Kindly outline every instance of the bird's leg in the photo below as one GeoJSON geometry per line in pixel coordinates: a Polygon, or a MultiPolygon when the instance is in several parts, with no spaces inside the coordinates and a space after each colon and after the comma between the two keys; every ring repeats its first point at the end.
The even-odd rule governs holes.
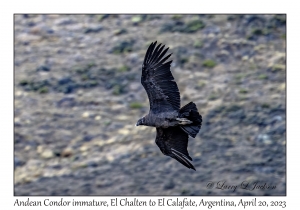
{"type": "Polygon", "coordinates": [[[185,125],[190,124],[193,122],[185,118],[176,118],[177,121],[179,121],[179,125],[185,125]]]}

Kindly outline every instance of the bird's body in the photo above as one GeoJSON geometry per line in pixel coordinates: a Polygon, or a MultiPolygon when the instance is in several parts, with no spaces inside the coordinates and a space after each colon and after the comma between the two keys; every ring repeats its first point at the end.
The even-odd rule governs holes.
{"type": "Polygon", "coordinates": [[[176,119],[177,115],[178,117],[178,112],[174,111],[170,111],[168,112],[164,112],[158,113],[156,114],[151,112],[147,115],[145,117],[145,124],[143,125],[149,126],[166,128],[171,126],[175,126],[179,123],[178,122],[176,119]]]}
{"type": "Polygon", "coordinates": [[[156,142],[162,153],[175,159],[187,167],[195,170],[194,166],[186,159],[192,160],[187,151],[188,141],[188,135],[195,137],[201,128],[202,118],[197,109],[196,105],[192,101],[180,109],[180,94],[176,83],[170,69],[171,61],[165,62],[171,55],[164,57],[168,49],[163,50],[165,47],[160,44],[156,47],[156,42],[150,45],[145,56],[142,68],[142,73],[141,82],[145,89],[149,98],[150,108],[149,114],[138,120],[137,125],[142,125],[156,127],[157,131],[156,142]]]}

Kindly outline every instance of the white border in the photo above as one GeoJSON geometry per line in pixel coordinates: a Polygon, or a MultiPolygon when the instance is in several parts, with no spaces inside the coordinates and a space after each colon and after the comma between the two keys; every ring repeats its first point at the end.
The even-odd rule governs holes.
{"type": "MultiPolygon", "coordinates": [[[[287,13],[287,95],[288,99],[287,110],[287,162],[287,197],[258,197],[258,199],[269,200],[287,200],[288,204],[286,209],[294,209],[298,204],[296,194],[300,188],[298,179],[299,175],[298,162],[299,147],[298,130],[300,105],[298,100],[300,88],[299,87],[299,42],[300,38],[299,29],[299,12],[296,1],[280,1],[262,0],[242,1],[238,0],[232,1],[224,1],[220,0],[216,1],[169,1],[159,1],[155,0],[149,1],[88,1],[63,1],[59,0],[45,1],[28,0],[26,1],[13,1],[1,3],[1,16],[0,21],[1,31],[0,35],[1,47],[1,70],[2,74],[0,86],[1,94],[2,98],[1,103],[1,131],[4,132],[1,136],[1,180],[1,201],[0,206],[7,207],[6,209],[12,207],[16,198],[25,199],[25,197],[13,197],[13,112],[13,14],[16,13],[126,13],[159,13],[163,14],[170,13],[259,13],[287,13]]],[[[203,198],[207,200],[219,200],[224,197],[197,197],[199,200],[203,198]]],[[[234,200],[238,202],[240,198],[245,199],[249,197],[225,197],[228,200],[234,200]]],[[[138,198],[147,200],[162,197],[140,197],[138,198]]],[[[31,197],[31,199],[42,200],[46,199],[46,197],[31,197]]],[[[88,201],[93,197],[73,197],[76,199],[84,198],[88,201]]],[[[110,197],[103,197],[103,200],[110,200],[110,197]]],[[[49,207],[37,207],[40,209],[49,209],[49,207]]],[[[64,197],[68,200],[74,199],[71,197],[64,197]]],[[[171,207],[164,207],[164,209],[171,209],[171,207]]],[[[219,209],[216,206],[211,209],[219,209]]],[[[232,209],[224,207],[220,209],[232,209]]],[[[96,200],[102,197],[95,197],[96,200]]],[[[249,207],[246,209],[255,209],[249,207]]],[[[54,198],[59,200],[59,197],[54,198]]]]}

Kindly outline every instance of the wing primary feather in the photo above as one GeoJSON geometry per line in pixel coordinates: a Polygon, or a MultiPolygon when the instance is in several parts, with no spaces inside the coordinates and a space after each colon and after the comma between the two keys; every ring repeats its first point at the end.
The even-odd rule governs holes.
{"type": "Polygon", "coordinates": [[[159,59],[158,58],[160,55],[165,46],[164,44],[154,55],[153,59],[151,60],[149,65],[152,66],[154,63],[154,65],[159,62],[159,59]]]}
{"type": "Polygon", "coordinates": [[[151,59],[153,51],[156,45],[157,41],[156,41],[152,44],[153,45],[149,47],[149,53],[148,57],[146,61],[146,64],[148,64],[150,59],[151,59]]]}
{"type": "Polygon", "coordinates": [[[148,48],[148,49],[145,56],[143,64],[144,64],[145,67],[146,62],[148,59],[152,45],[153,45],[153,41],[148,48]]]}
{"type": "Polygon", "coordinates": [[[191,157],[184,154],[173,148],[171,148],[171,150],[177,153],[178,153],[192,161],[192,158],[191,157]]]}
{"type": "Polygon", "coordinates": [[[158,73],[165,72],[170,72],[171,74],[170,67],[170,66],[172,62],[172,61],[172,60],[165,63],[158,67],[157,68],[155,72],[154,73],[156,76],[158,73]]]}
{"type": "MultiPolygon", "coordinates": [[[[154,66],[152,67],[155,68],[156,68],[163,64],[172,54],[172,53],[168,55],[164,58],[158,63],[154,66]]],[[[172,62],[172,61],[171,60],[171,62],[172,62]]]]}
{"type": "Polygon", "coordinates": [[[160,43],[154,50],[154,52],[153,52],[151,57],[149,61],[150,66],[152,62],[153,64],[153,62],[157,56],[158,51],[161,45],[160,43]]]}
{"type": "MultiPolygon", "coordinates": [[[[159,58],[161,54],[164,49],[165,45],[163,45],[160,49],[158,53],[157,59],[158,58],[159,58]]],[[[159,61],[158,59],[157,61],[159,61]]]]}
{"type": "Polygon", "coordinates": [[[173,152],[171,153],[174,154],[175,159],[177,160],[188,168],[191,168],[196,171],[196,170],[192,164],[187,160],[183,157],[173,152]]]}
{"type": "Polygon", "coordinates": [[[173,156],[174,158],[175,159],[182,164],[188,168],[191,168],[189,164],[186,163],[183,159],[176,155],[173,156]]]}
{"type": "Polygon", "coordinates": [[[158,60],[158,63],[160,61],[167,52],[169,48],[166,48],[160,55],[157,60],[158,60]]]}

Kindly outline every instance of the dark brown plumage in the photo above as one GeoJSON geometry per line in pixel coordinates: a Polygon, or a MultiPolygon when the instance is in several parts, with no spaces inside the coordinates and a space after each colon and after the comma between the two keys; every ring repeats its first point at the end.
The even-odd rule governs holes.
{"type": "Polygon", "coordinates": [[[156,142],[162,153],[175,159],[187,167],[195,170],[194,166],[187,160],[192,160],[187,150],[188,142],[188,136],[195,137],[201,128],[202,118],[197,109],[196,105],[192,101],[180,109],[180,95],[179,90],[170,69],[172,61],[165,62],[172,54],[165,56],[169,48],[164,49],[165,46],[158,45],[157,47],[154,41],[149,47],[146,53],[142,67],[142,71],[141,82],[147,93],[150,105],[150,110],[148,115],[138,120],[136,126],[143,125],[156,127],[157,131],[156,142]]]}

